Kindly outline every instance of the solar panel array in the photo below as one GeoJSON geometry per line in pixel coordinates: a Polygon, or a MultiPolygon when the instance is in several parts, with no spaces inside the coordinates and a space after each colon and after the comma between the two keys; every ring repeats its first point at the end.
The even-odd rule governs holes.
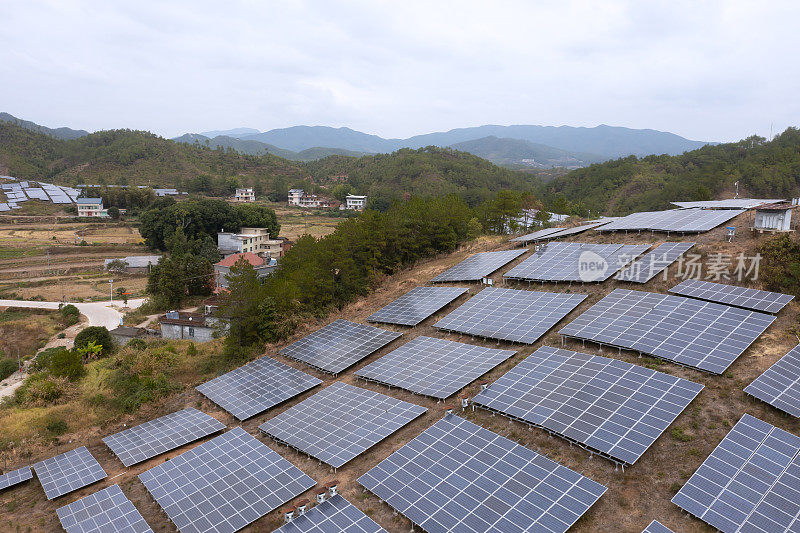
{"type": "Polygon", "coordinates": [[[543,246],[520,264],[511,269],[504,275],[504,279],[557,282],[562,281],[603,281],[611,277],[621,268],[632,261],[649,247],[648,245],[597,244],[565,242],[552,242],[543,246]],[[582,264],[590,260],[598,262],[606,266],[604,271],[592,272],[589,277],[582,264]]]}
{"type": "Polygon", "coordinates": [[[396,386],[420,394],[441,399],[449,397],[513,355],[515,351],[488,348],[441,339],[423,336],[419,336],[356,372],[357,377],[391,386],[396,386]]]}
{"type": "Polygon", "coordinates": [[[674,532],[659,522],[654,519],[641,533],[674,533],[674,532]]]}
{"type": "Polygon", "coordinates": [[[710,302],[704,302],[683,297],[622,289],[616,289],[559,331],[561,335],[637,351],[716,374],[724,372],[776,318],[773,316],[710,302]]]}
{"type": "Polygon", "coordinates": [[[606,491],[605,487],[535,452],[455,415],[449,414],[359,478],[359,483],[426,531],[433,533],[453,531],[482,533],[487,531],[500,532],[539,531],[564,532],[582,516],[606,491]]]}
{"type": "Polygon", "coordinates": [[[275,533],[328,533],[332,532],[343,533],[378,533],[385,532],[385,530],[341,496],[338,494],[315,506],[300,516],[276,530],[275,533]]]}
{"type": "Polygon", "coordinates": [[[290,358],[303,362],[322,371],[336,375],[399,337],[403,334],[339,319],[282,349],[279,353],[290,358]]]}
{"type": "Polygon", "coordinates": [[[614,278],[619,280],[640,283],[645,283],[666,269],[682,255],[696,244],[692,242],[665,242],[636,261],[632,263],[618,273],[614,278]]]}
{"type": "Polygon", "coordinates": [[[48,501],[106,478],[107,474],[85,446],[83,446],[48,459],[35,463],[33,468],[46,494],[48,501]]]}
{"type": "Polygon", "coordinates": [[[242,429],[237,427],[139,475],[139,479],[181,532],[235,532],[312,487],[317,483],[285,459],[242,429]]]}
{"type": "Polygon", "coordinates": [[[800,438],[749,415],[745,414],[673,498],[671,502],[723,532],[773,532],[798,531],[800,524],[800,438]]]}
{"type": "Polygon", "coordinates": [[[453,301],[468,291],[468,289],[457,287],[438,286],[434,287],[417,287],[392,302],[367,318],[371,322],[387,323],[411,326],[415,326],[453,301]]]}
{"type": "Polygon", "coordinates": [[[505,265],[526,252],[525,249],[478,253],[473,255],[461,262],[433,278],[430,282],[469,281],[477,281],[488,276],[505,265]]]}
{"type": "Polygon", "coordinates": [[[426,408],[341,382],[337,382],[262,424],[259,429],[271,437],[318,459],[336,468],[340,467],[421,415],[426,412],[426,408]]]}
{"type": "Polygon", "coordinates": [[[196,387],[198,391],[238,419],[244,420],[273,407],[322,383],[319,379],[268,357],[263,357],[196,387]]]}
{"type": "Polygon", "coordinates": [[[788,352],[744,389],[745,392],[795,417],[800,417],[800,344],[788,352]]]}
{"type": "Polygon", "coordinates": [[[780,199],[755,199],[740,198],[736,199],[730,199],[702,201],[670,202],[678,207],[687,208],[728,209],[750,209],[760,205],[785,201],[780,199]]]}
{"type": "Polygon", "coordinates": [[[772,313],[777,313],[795,297],[791,295],[772,292],[723,284],[694,279],[687,279],[670,289],[670,292],[685,296],[703,300],[716,302],[743,308],[772,313]]]}
{"type": "Polygon", "coordinates": [[[541,347],[473,399],[473,404],[548,430],[613,460],[633,465],[699,393],[703,386],[690,381],[621,361],[552,347],[541,347]]]}
{"type": "Polygon", "coordinates": [[[67,533],[153,533],[151,529],[131,501],[127,498],[118,485],[113,485],[58,509],[57,514],[62,525],[67,533]]]}
{"type": "Polygon", "coordinates": [[[481,337],[533,344],[585,299],[587,295],[579,294],[553,293],[487,287],[464,304],[434,324],[435,328],[481,337]]]}
{"type": "Polygon", "coordinates": [[[225,424],[206,414],[193,408],[187,408],[155,419],[106,437],[102,440],[122,462],[127,467],[146,460],[165,452],[174,449],[221,430],[225,429],[225,424]]]}
{"type": "Polygon", "coordinates": [[[697,208],[647,212],[640,212],[632,214],[596,228],[596,231],[647,230],[665,232],[698,233],[708,231],[720,225],[745,212],[744,210],[731,209],[719,210],[709,210],[697,208]]]}
{"type": "Polygon", "coordinates": [[[22,468],[7,472],[1,475],[0,476],[0,490],[2,490],[23,482],[32,479],[33,475],[30,467],[27,466],[22,468]]]}
{"type": "Polygon", "coordinates": [[[526,243],[554,239],[581,233],[590,229],[596,228],[609,222],[603,221],[601,222],[594,222],[573,227],[567,228],[562,227],[542,229],[532,233],[511,239],[511,242],[517,242],[526,243]]]}

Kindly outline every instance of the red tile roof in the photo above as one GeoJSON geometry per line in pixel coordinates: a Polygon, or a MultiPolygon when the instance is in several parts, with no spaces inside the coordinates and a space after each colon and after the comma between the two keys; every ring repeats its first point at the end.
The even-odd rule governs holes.
{"type": "Polygon", "coordinates": [[[217,263],[216,264],[217,266],[230,267],[234,266],[242,256],[253,266],[261,266],[266,262],[263,258],[251,252],[246,252],[242,253],[236,253],[229,256],[217,263]]]}

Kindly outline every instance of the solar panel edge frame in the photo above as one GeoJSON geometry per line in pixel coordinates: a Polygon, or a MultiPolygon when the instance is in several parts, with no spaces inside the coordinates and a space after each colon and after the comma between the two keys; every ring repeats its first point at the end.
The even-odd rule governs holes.
{"type": "MultiPolygon", "coordinates": [[[[414,328],[446,307],[452,304],[461,297],[469,292],[469,288],[463,288],[462,292],[439,307],[425,317],[413,324],[409,323],[391,322],[379,319],[377,320],[370,318],[392,304],[407,294],[410,294],[414,289],[399,297],[366,318],[367,322],[379,324],[398,325],[414,328]]],[[[451,287],[455,289],[456,287],[451,287]]]]}

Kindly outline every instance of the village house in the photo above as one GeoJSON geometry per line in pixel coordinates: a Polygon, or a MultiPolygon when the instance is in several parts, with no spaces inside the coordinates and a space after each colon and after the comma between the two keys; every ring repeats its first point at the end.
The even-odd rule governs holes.
{"type": "Polygon", "coordinates": [[[255,196],[253,188],[237,188],[234,197],[236,202],[243,202],[247,203],[251,202],[255,202],[255,196]]]}
{"type": "Polygon", "coordinates": [[[148,255],[144,256],[131,256],[120,258],[104,259],[104,268],[108,271],[121,271],[130,274],[145,274],[149,273],[153,266],[157,265],[161,257],[157,255],[148,255]]]}
{"type": "Polygon", "coordinates": [[[353,195],[347,195],[345,201],[344,209],[349,209],[361,211],[366,207],[367,196],[353,195]]]}
{"type": "Polygon", "coordinates": [[[104,216],[104,211],[102,198],[77,198],[76,201],[77,209],[79,217],[99,217],[104,216]]]}
{"type": "Polygon", "coordinates": [[[227,232],[218,232],[218,249],[224,258],[232,254],[250,252],[266,258],[277,258],[282,257],[290,245],[287,238],[271,238],[268,229],[264,228],[242,228],[239,233],[227,232]]]}
{"type": "Polygon", "coordinates": [[[263,278],[272,273],[277,267],[277,260],[273,258],[271,259],[266,259],[251,252],[233,254],[226,257],[214,265],[214,281],[215,287],[214,292],[217,293],[228,288],[228,281],[227,277],[231,269],[239,260],[243,258],[251,264],[255,270],[258,277],[263,278]]]}
{"type": "Polygon", "coordinates": [[[206,342],[212,340],[215,332],[219,329],[225,329],[220,319],[199,313],[179,311],[171,311],[159,317],[162,338],[169,339],[182,339],[191,340],[199,342],[206,342]]]}

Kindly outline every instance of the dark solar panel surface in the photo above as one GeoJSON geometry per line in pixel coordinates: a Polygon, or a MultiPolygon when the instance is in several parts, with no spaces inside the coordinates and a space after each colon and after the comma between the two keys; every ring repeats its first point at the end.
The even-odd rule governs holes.
{"type": "Polygon", "coordinates": [[[614,279],[625,281],[640,283],[645,283],[664,271],[683,254],[693,247],[696,244],[692,242],[667,242],[660,245],[656,248],[639,259],[618,272],[614,279]]]}
{"type": "Polygon", "coordinates": [[[476,336],[531,344],[535,342],[585,299],[587,295],[543,292],[488,287],[433,325],[438,329],[457,332],[476,336]]]}
{"type": "Polygon", "coordinates": [[[423,336],[419,336],[354,373],[358,377],[392,386],[396,386],[419,394],[444,399],[454,394],[470,383],[513,355],[515,351],[488,348],[441,339],[423,336]]]}
{"type": "Polygon", "coordinates": [[[468,289],[458,287],[440,286],[433,287],[416,287],[380,310],[368,317],[368,321],[373,322],[415,326],[453,301],[468,291],[468,289]]]}
{"type": "Polygon", "coordinates": [[[796,531],[800,525],[798,518],[800,511],[800,438],[749,415],[745,414],[673,498],[671,502],[723,532],[773,532],[796,531]]]}
{"type": "Polygon", "coordinates": [[[118,485],[113,485],[58,509],[57,514],[64,530],[69,533],[152,533],[152,530],[132,503],[124,494],[118,485]]]}
{"type": "Polygon", "coordinates": [[[402,335],[403,334],[340,319],[331,323],[288,346],[278,352],[285,356],[302,362],[328,373],[337,374],[363,359],[402,335]]]}
{"type": "Polygon", "coordinates": [[[429,533],[442,533],[452,531],[476,533],[533,531],[564,532],[582,516],[606,491],[605,487],[535,452],[455,415],[449,414],[359,478],[359,483],[429,533]]]}
{"type": "Polygon", "coordinates": [[[105,478],[107,474],[85,446],[75,449],[34,464],[33,468],[49,500],[56,498],[105,478]]]}
{"type": "Polygon", "coordinates": [[[745,388],[745,392],[795,417],[800,417],[800,344],[787,353],[745,388]]]}
{"type": "Polygon", "coordinates": [[[549,347],[541,347],[475,397],[474,404],[546,429],[598,452],[607,458],[628,464],[634,464],[641,456],[700,392],[703,386],[687,380],[613,359],[549,347]]]}
{"type": "Polygon", "coordinates": [[[225,429],[225,425],[214,418],[193,408],[186,408],[103,438],[103,442],[110,448],[126,467],[130,466],[219,431],[225,429]]]}
{"type": "Polygon", "coordinates": [[[793,299],[792,295],[778,293],[693,279],[687,279],[670,289],[671,292],[688,297],[771,313],[777,313],[793,299]]]}
{"type": "Polygon", "coordinates": [[[244,420],[277,405],[322,383],[319,379],[268,357],[263,357],[196,387],[198,391],[240,420],[244,420]]]}
{"type": "Polygon", "coordinates": [[[773,316],[710,302],[704,302],[683,297],[622,289],[616,289],[558,332],[563,335],[637,351],[717,374],[724,372],[774,320],[773,316]]]}
{"type": "Polygon", "coordinates": [[[659,522],[654,519],[641,533],[674,533],[674,532],[659,522]]]}
{"type": "Polygon", "coordinates": [[[0,490],[2,490],[23,482],[32,479],[33,475],[30,467],[27,466],[22,468],[7,472],[1,475],[0,476],[0,490]]]}
{"type": "Polygon", "coordinates": [[[141,481],[181,533],[213,531],[223,533],[232,533],[244,527],[315,485],[314,480],[241,428],[237,427],[139,475],[141,481]]]}
{"type": "Polygon", "coordinates": [[[494,272],[526,252],[525,249],[478,253],[468,258],[433,278],[431,282],[466,281],[478,281],[494,272]]]}
{"type": "Polygon", "coordinates": [[[385,530],[341,496],[337,494],[320,504],[316,505],[304,514],[279,528],[275,533],[378,533],[385,532],[385,530]]]}
{"type": "Polygon", "coordinates": [[[507,272],[503,278],[520,280],[558,282],[575,281],[575,282],[602,281],[608,279],[643,252],[648,249],[649,245],[600,244],[566,242],[551,242],[543,246],[522,262],[507,272]],[[593,262],[601,266],[597,271],[588,271],[586,265],[593,262]]]}
{"type": "Polygon", "coordinates": [[[524,235],[510,239],[511,242],[527,243],[542,240],[546,240],[554,237],[564,229],[559,227],[552,227],[550,228],[546,228],[524,235]]]}
{"type": "Polygon", "coordinates": [[[427,411],[426,408],[378,393],[343,383],[336,382],[261,425],[259,429],[273,438],[304,452],[334,467],[340,467],[427,411]]]}

